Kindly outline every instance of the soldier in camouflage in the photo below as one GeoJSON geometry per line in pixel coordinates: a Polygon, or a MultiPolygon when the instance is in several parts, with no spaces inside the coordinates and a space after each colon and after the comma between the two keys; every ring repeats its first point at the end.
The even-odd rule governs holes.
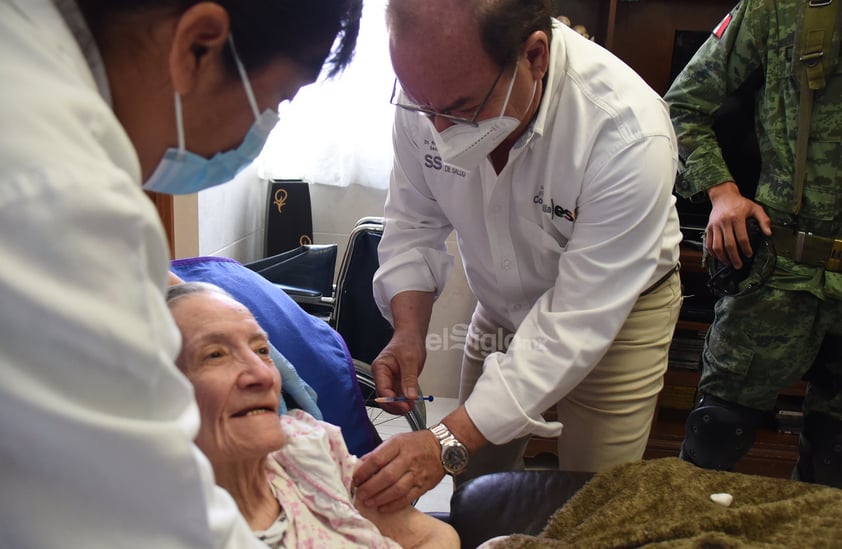
{"type": "Polygon", "coordinates": [[[774,245],[776,257],[772,274],[753,272],[740,283],[738,293],[720,298],[715,305],[715,319],[708,332],[702,359],[701,398],[688,418],[681,456],[702,467],[731,470],[753,444],[755,432],[775,405],[780,392],[803,378],[807,380],[799,459],[792,477],[842,488],[842,64],[833,62],[839,56],[842,10],[832,11],[835,31],[831,47],[824,50],[824,88],[814,92],[803,191],[795,183],[800,86],[802,76],[804,20],[807,0],[744,0],[717,27],[666,94],[679,142],[682,170],[676,186],[682,197],[709,197],[712,207],[705,236],[705,253],[738,269],[752,252],[746,232],[746,219],[754,217],[774,245]],[[714,113],[730,94],[744,86],[760,70],[763,75],[755,93],[755,130],[761,154],[761,169],[755,197],[742,196],[723,158],[713,128],[714,113]]]}

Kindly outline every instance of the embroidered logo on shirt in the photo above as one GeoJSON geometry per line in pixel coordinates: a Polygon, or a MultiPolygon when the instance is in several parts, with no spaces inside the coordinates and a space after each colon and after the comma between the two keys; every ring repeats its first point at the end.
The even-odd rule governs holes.
{"type": "Polygon", "coordinates": [[[718,39],[720,39],[726,30],[732,20],[732,16],[729,12],[717,26],[713,31],[713,35],[718,39]]]}
{"type": "Polygon", "coordinates": [[[542,212],[550,214],[551,218],[558,217],[574,223],[577,216],[577,209],[571,210],[559,205],[555,204],[551,197],[549,205],[545,204],[543,195],[545,190],[541,187],[538,194],[533,197],[533,203],[541,205],[542,212]]]}
{"type": "Polygon", "coordinates": [[[431,140],[425,139],[424,144],[428,146],[430,152],[424,155],[424,168],[442,171],[461,177],[466,177],[467,173],[465,170],[446,164],[438,154],[435,145],[431,140]]]}

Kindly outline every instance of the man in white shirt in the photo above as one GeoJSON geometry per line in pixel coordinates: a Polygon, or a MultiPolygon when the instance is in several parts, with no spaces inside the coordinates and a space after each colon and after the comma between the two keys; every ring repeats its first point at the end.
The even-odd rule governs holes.
{"type": "Polygon", "coordinates": [[[0,0],[0,281],[0,548],[78,548],[153,547],[157,549],[266,547],[251,532],[228,493],[216,486],[209,462],[193,443],[200,422],[192,386],[173,364],[182,340],[163,299],[170,257],[163,226],[143,187],[163,192],[191,192],[228,180],[256,155],[275,119],[278,104],[314,78],[327,57],[337,60],[327,66],[342,68],[355,46],[360,2],[340,0],[297,2],[223,2],[187,2],[175,0],[0,0]],[[243,37],[237,55],[233,43],[234,34],[243,37]],[[338,34],[345,48],[330,49],[338,34]],[[270,27],[261,32],[254,21],[270,27]]]}
{"type": "MultiPolygon", "coordinates": [[[[676,171],[676,144],[666,105],[638,75],[604,49],[551,19],[550,3],[542,0],[430,0],[424,3],[392,0],[388,10],[391,56],[397,79],[392,101],[397,107],[394,135],[395,157],[374,291],[382,312],[395,324],[395,336],[372,365],[380,395],[414,398],[425,357],[425,337],[433,303],[444,287],[452,264],[444,239],[455,229],[468,282],[478,301],[466,339],[459,407],[430,431],[396,436],[367,456],[356,478],[364,502],[388,509],[412,499],[436,485],[446,471],[459,481],[491,471],[518,468],[528,436],[558,437],[559,468],[594,472],[642,457],[667,361],[668,348],[682,299],[677,273],[680,233],[671,191],[676,171]],[[545,422],[541,413],[555,406],[559,422],[545,422]]],[[[412,403],[392,404],[392,411],[406,411],[412,403]]]]}

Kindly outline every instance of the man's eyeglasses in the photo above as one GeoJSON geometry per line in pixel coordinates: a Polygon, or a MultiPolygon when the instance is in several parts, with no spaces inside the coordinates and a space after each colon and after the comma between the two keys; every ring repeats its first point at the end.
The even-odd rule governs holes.
{"type": "Polygon", "coordinates": [[[402,103],[398,101],[400,88],[396,77],[393,84],[393,88],[390,100],[390,104],[403,109],[430,117],[442,118],[451,122],[458,124],[470,125],[476,127],[478,126],[477,119],[491,96],[497,84],[503,73],[504,69],[502,67],[491,87],[478,107],[471,118],[457,116],[439,112],[418,105],[407,103],[402,103]]]}

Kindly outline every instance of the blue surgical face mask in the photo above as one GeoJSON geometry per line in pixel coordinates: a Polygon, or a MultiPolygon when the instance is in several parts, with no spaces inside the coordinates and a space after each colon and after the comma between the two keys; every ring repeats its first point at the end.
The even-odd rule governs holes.
{"type": "Polygon", "coordinates": [[[144,190],[168,194],[191,194],[230,181],[259,155],[271,131],[278,121],[278,113],[268,109],[259,115],[256,101],[246,71],[237,54],[233,41],[229,34],[229,42],[255,121],[242,142],[236,149],[218,153],[209,159],[186,150],[185,143],[183,119],[180,94],[175,93],[175,111],[178,140],[178,148],[168,148],[154,172],[143,185],[144,190]]]}

